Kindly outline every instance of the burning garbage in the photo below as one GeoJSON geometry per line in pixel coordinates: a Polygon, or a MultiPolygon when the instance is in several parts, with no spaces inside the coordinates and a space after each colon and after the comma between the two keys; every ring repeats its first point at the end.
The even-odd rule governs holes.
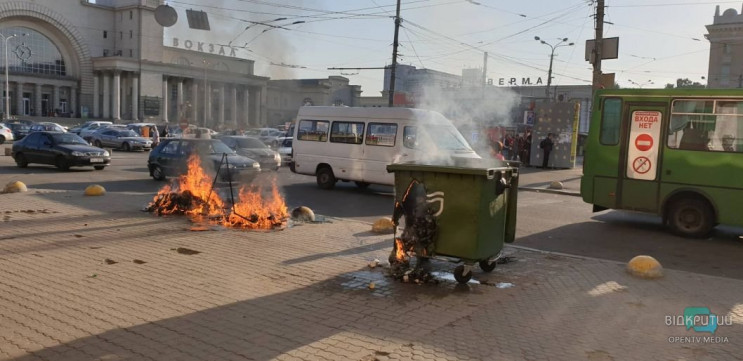
{"type": "Polygon", "coordinates": [[[394,278],[409,282],[423,283],[435,280],[431,273],[430,257],[432,253],[437,230],[437,223],[432,210],[428,205],[426,190],[423,184],[413,180],[408,187],[400,201],[396,201],[392,221],[396,227],[401,217],[405,216],[405,226],[400,237],[396,237],[394,241],[394,247],[389,257],[390,269],[391,274],[394,278]],[[416,257],[415,267],[410,268],[410,259],[412,255],[416,257]]]}
{"type": "Polygon", "coordinates": [[[269,230],[284,228],[289,214],[283,198],[279,192],[274,179],[271,185],[270,194],[266,195],[261,188],[255,185],[242,185],[235,197],[233,185],[230,181],[230,205],[225,201],[214,188],[216,181],[201,166],[200,158],[196,155],[192,155],[189,159],[186,173],[180,176],[171,184],[161,188],[150,204],[146,207],[147,211],[160,215],[186,215],[196,222],[203,222],[236,228],[269,230]]]}

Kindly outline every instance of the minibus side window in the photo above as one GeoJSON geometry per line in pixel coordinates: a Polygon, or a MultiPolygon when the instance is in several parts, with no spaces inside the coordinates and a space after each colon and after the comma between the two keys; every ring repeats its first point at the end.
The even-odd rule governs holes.
{"type": "Polygon", "coordinates": [[[333,121],[330,136],[330,142],[352,144],[361,144],[363,141],[364,123],[347,122],[339,121],[333,121]]]}
{"type": "Polygon", "coordinates": [[[380,146],[385,146],[394,147],[397,129],[397,124],[387,123],[369,123],[367,129],[366,139],[365,141],[367,145],[380,146]]]}
{"type": "Polygon", "coordinates": [[[622,103],[621,99],[611,98],[604,101],[601,118],[600,141],[602,145],[615,145],[619,144],[619,138],[621,122],[621,115],[622,103]]]}
{"type": "Polygon", "coordinates": [[[299,128],[297,134],[297,139],[305,141],[316,141],[323,142],[327,141],[328,135],[329,125],[329,121],[315,120],[301,120],[299,123],[299,128]]]}
{"type": "Polygon", "coordinates": [[[417,134],[417,126],[405,126],[403,136],[403,145],[407,148],[414,149],[418,147],[417,134]]]}

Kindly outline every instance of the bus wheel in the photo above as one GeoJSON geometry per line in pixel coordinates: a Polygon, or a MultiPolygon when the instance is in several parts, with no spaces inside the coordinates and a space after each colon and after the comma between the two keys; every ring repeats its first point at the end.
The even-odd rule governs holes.
{"type": "Polygon", "coordinates": [[[318,168],[316,178],[317,176],[317,183],[320,188],[325,189],[332,189],[337,181],[335,177],[331,168],[327,167],[323,167],[319,169],[318,168]]]}
{"type": "Polygon", "coordinates": [[[708,202],[697,198],[682,198],[672,203],[668,212],[668,223],[673,233],[685,237],[691,237],[698,238],[706,236],[714,228],[715,221],[713,212],[708,202]]]}

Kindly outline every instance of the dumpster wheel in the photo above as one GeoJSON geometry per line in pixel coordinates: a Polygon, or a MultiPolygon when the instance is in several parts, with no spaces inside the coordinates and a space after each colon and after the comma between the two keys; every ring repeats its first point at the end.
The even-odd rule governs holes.
{"type": "Polygon", "coordinates": [[[471,280],[472,276],[472,272],[470,267],[466,267],[463,265],[459,265],[454,269],[453,274],[456,281],[461,284],[465,284],[469,282],[471,280]]]}
{"type": "Polygon", "coordinates": [[[497,262],[495,261],[486,260],[482,260],[478,262],[479,266],[483,271],[488,273],[493,271],[496,267],[497,262]]]}

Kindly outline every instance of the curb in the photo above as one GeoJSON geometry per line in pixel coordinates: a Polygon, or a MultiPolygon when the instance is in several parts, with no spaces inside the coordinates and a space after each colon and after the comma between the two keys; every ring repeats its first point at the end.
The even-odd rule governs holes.
{"type": "Polygon", "coordinates": [[[579,197],[581,196],[579,192],[562,190],[557,190],[546,188],[524,187],[517,188],[521,191],[528,191],[540,193],[548,193],[564,195],[575,196],[579,197]]]}

